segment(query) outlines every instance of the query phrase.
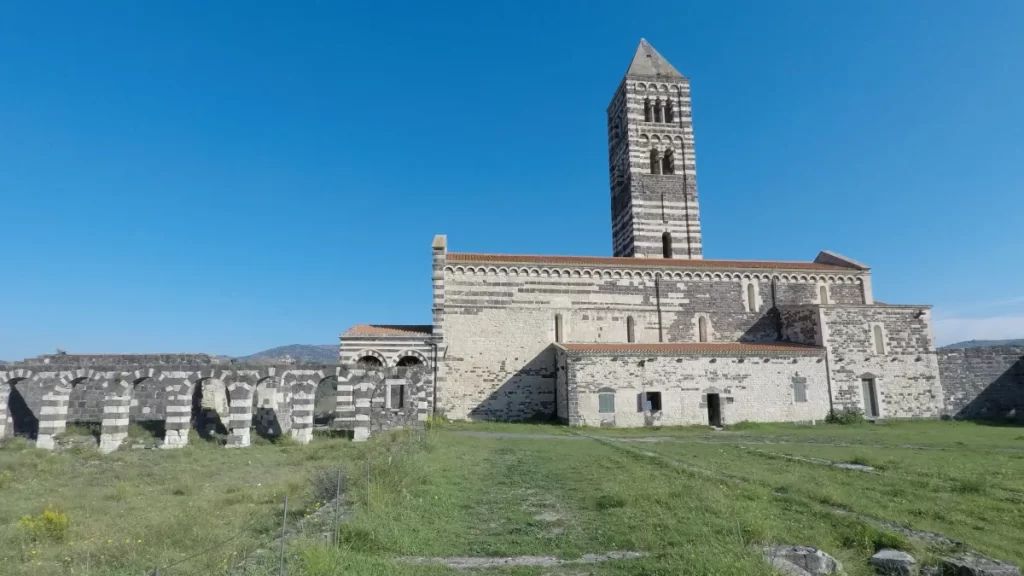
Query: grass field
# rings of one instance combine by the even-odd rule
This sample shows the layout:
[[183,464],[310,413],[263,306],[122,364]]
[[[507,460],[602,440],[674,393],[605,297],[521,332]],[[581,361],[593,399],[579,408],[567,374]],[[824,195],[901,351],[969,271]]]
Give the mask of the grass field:
[[[872,574],[866,560],[878,546],[902,547],[927,563],[946,549],[879,526],[884,520],[944,535],[999,559],[1024,564],[1024,429],[947,422],[912,422],[853,426],[754,425],[723,432],[704,429],[578,430],[542,425],[450,424],[421,435],[381,437],[364,444],[317,437],[309,446],[261,444],[244,450],[227,450],[198,443],[180,451],[126,451],[103,457],[88,451],[65,455],[43,453],[13,441],[0,449],[0,572],[8,574],[144,575],[237,534],[236,539],[186,563],[161,571],[160,575],[223,574],[243,556],[250,558],[234,574],[278,575],[280,557],[271,541],[280,528],[283,494],[299,518],[315,508],[317,471],[345,467],[348,521],[341,525],[337,546],[319,536],[322,530],[304,530],[286,542],[286,574],[316,576],[334,574],[457,574],[444,566],[406,565],[398,557],[507,556],[537,555],[573,559],[592,552],[637,551],[645,557],[582,566],[528,567],[476,570],[473,574],[568,575],[767,574],[758,552],[763,543],[816,545],[842,560],[848,575]],[[66,535],[33,535],[20,517],[41,514],[49,504],[71,518]],[[832,468],[821,460],[876,466],[876,473]]]

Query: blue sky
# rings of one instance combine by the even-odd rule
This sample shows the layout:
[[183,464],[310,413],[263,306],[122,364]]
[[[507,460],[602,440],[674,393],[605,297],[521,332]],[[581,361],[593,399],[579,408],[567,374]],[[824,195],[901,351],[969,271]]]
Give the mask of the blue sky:
[[0,359],[18,359],[63,348],[71,352],[207,352],[238,355],[288,343],[331,343],[354,322],[430,323],[430,239],[446,232],[452,251],[609,255],[611,250],[605,109],[641,36],[692,80],[698,174],[706,258],[808,260],[826,248],[872,265],[876,298],[890,303],[934,303],[939,343],[982,337],[1024,337],[1024,251],[1022,191],[1024,180],[1024,34],[1024,4],[1018,1],[954,2],[669,2],[645,4],[582,0],[574,2],[129,2],[75,3],[5,2],[0,7],[0,255],[6,279],[0,286]]

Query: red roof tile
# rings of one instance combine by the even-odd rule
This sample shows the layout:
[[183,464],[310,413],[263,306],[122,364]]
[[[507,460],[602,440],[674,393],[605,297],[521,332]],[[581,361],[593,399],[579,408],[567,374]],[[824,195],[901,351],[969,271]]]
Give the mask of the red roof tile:
[[569,351],[580,352],[597,352],[622,353],[631,352],[661,354],[722,354],[737,353],[748,354],[777,353],[781,352],[815,354],[821,353],[824,349],[818,346],[781,342],[752,343],[740,342],[690,343],[564,343],[558,345]]
[[408,335],[417,336],[430,335],[432,332],[432,326],[428,325],[377,325],[361,324],[354,326],[343,333],[342,336],[389,336]]
[[611,257],[568,256],[492,254],[449,252],[447,256],[447,263],[518,263],[564,265],[582,265],[616,267],[669,268],[771,269],[792,270],[814,270],[844,272],[853,272],[851,268],[811,262],[759,261],[731,260],[705,260]]

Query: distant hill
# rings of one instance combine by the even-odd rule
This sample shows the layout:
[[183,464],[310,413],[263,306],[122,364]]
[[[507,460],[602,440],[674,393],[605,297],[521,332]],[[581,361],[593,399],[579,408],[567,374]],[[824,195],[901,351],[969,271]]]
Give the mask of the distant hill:
[[337,344],[329,345],[316,345],[295,344],[273,348],[235,359],[241,362],[262,363],[268,363],[280,361],[290,358],[298,362],[336,363],[338,359],[339,348]]
[[947,345],[940,347],[945,349],[960,348],[984,348],[993,347],[1016,346],[1024,346],[1024,338],[1019,339],[997,340],[970,340]]

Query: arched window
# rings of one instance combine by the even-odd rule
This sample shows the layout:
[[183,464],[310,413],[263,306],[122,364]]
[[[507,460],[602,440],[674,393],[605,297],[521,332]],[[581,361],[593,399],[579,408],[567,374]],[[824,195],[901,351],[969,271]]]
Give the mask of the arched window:
[[627,324],[627,343],[635,343],[635,322],[633,316],[628,316],[626,324]]
[[660,123],[664,122],[663,110],[663,106],[661,101],[659,98],[655,103],[654,112],[655,120],[653,121]]
[[670,232],[667,231],[662,234],[662,238],[663,258],[670,259],[673,257],[672,238]]
[[555,343],[561,343],[563,335],[563,329],[562,316],[559,312],[555,316]]
[[666,101],[664,114],[665,118],[664,118],[666,123],[670,123],[674,122],[674,112],[671,99]]
[[660,170],[661,166],[658,152],[658,148],[652,148],[650,154],[650,158],[651,174],[659,174],[662,172]]
[[358,367],[366,369],[380,368],[383,367],[381,360],[373,356],[369,356],[360,357],[356,363]]
[[651,106],[650,99],[644,99],[644,120],[647,122],[652,122],[653,118],[653,111]]
[[420,359],[414,356],[404,356],[397,361],[396,367],[410,367],[414,366],[423,365]]
[[819,287],[819,294],[820,304],[824,305],[829,303],[828,300],[828,293],[827,286],[823,285]]
[[748,283],[747,288],[747,295],[748,311],[752,312],[756,312],[758,311],[756,295],[755,290],[753,283]]
[[882,327],[879,325],[875,325],[873,328],[873,335],[875,351],[878,354],[884,354],[885,352],[884,346],[883,331]]
[[703,315],[698,318],[698,332],[699,342],[709,342],[708,337],[707,320]]
[[668,149],[662,157],[662,174],[674,174],[674,154],[672,149]]
[[605,388],[600,390],[598,395],[599,403],[599,408],[598,412],[601,414],[609,414],[615,412],[615,392],[611,389]]

